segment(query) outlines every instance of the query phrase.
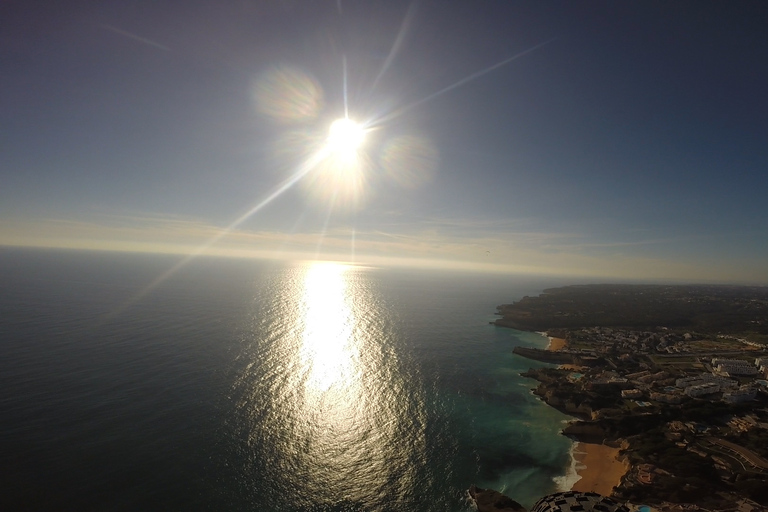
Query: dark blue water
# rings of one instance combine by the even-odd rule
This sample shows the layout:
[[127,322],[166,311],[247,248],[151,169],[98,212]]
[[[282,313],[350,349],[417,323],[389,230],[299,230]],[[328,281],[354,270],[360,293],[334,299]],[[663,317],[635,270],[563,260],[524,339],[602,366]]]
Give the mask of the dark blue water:
[[511,354],[516,344],[545,346],[545,337],[489,326],[496,306],[562,283],[533,278],[387,270],[331,264],[271,263],[249,260],[195,259],[160,282],[156,281],[179,261],[178,257],[6,249],[0,251],[0,452],[3,476],[0,509],[110,510],[465,510],[468,485],[493,486],[527,505],[554,489],[569,464],[570,442],[558,434],[566,417],[537,401],[529,392],[533,384],[517,373],[537,364]]

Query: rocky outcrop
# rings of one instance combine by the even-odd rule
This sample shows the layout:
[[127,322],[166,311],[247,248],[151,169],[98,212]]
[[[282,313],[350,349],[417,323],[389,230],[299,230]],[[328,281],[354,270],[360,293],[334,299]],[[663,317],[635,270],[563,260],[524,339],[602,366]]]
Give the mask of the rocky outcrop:
[[546,403],[550,406],[566,414],[584,419],[588,419],[592,417],[594,411],[588,401],[577,402],[572,399],[559,397],[556,389],[554,389],[549,385],[542,383],[532,392],[541,398]]
[[534,379],[542,383],[549,384],[554,383],[558,383],[562,377],[561,375],[546,372],[539,369],[531,368],[519,374],[522,376],[528,378]]
[[472,485],[469,490],[470,495],[474,501],[477,508],[478,512],[528,512],[525,508],[517,502],[506,496],[492,489],[483,489]]
[[572,364],[576,363],[574,354],[564,352],[544,350],[535,348],[523,347],[518,346],[513,348],[513,353],[520,355],[529,359],[556,364]]
[[567,425],[562,432],[565,435],[586,442],[597,442],[601,443],[606,436],[608,434],[600,424],[580,421],[576,421]]

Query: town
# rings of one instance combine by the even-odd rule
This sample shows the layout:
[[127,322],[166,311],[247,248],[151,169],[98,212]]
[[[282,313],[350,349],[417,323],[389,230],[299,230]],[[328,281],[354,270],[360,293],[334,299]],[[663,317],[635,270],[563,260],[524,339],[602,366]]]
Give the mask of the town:
[[[505,318],[497,325],[523,320],[531,324],[553,324],[542,330],[560,344],[547,350],[516,346],[515,353],[528,358],[559,365],[534,368],[523,374],[540,382],[534,392],[548,404],[578,419],[563,429],[563,433],[579,441],[619,446],[621,455],[629,464],[629,469],[611,495],[619,500],[651,504],[658,510],[767,510],[768,498],[768,357],[762,333],[766,324],[766,299],[753,297],[755,289],[749,289],[746,296],[736,300],[750,307],[750,315],[741,314],[735,323],[730,306],[709,309],[722,325],[706,320],[709,326],[680,314],[680,308],[665,307],[664,300],[688,304],[685,287],[658,287],[658,294],[644,285],[641,291],[648,302],[632,300],[644,314],[652,302],[664,318],[677,318],[676,325],[665,326],[650,315],[644,316],[649,325],[638,329],[638,322],[627,322],[631,327],[616,325],[629,319],[626,297],[636,296],[637,288],[621,286],[621,301],[595,300],[604,292],[617,290],[605,285],[599,291],[585,287],[569,287],[513,304],[498,307]],[[573,318],[593,319],[602,315],[616,319],[613,325],[581,326]],[[702,304],[702,290],[694,287],[692,292]],[[591,299],[580,304],[577,295],[582,293]],[[703,301],[710,307],[720,298]],[[733,296],[735,288],[729,287],[727,293]]]

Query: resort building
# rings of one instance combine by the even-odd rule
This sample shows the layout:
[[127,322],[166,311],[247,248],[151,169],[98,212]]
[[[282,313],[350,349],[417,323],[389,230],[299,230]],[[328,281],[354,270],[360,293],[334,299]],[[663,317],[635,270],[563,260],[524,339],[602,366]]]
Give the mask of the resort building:
[[756,367],[749,365],[739,365],[725,364],[721,364],[717,366],[716,371],[722,375],[731,375],[752,376],[758,374],[758,370]]
[[708,382],[710,383],[705,383],[691,386],[685,389],[686,394],[691,397],[695,397],[702,396],[719,392],[720,388],[719,384],[712,382]]
[[723,400],[730,403],[739,403],[749,401],[754,399],[756,395],[756,389],[751,386],[745,386],[736,390],[723,393]]
[[743,375],[748,376],[758,374],[758,368],[753,364],[747,361],[738,359],[732,359],[712,358],[712,365],[718,373],[732,375]]
[[682,378],[676,380],[676,385],[678,388],[685,389],[689,387],[706,383],[717,383],[721,389],[726,389],[733,388],[738,386],[738,382],[725,376],[709,374],[710,373],[704,373],[697,376],[694,376]]

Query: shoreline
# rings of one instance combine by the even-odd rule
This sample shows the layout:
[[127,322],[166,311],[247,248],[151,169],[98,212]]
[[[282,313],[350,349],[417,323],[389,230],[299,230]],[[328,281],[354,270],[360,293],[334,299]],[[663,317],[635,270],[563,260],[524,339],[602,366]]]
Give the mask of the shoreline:
[[545,348],[545,350],[550,351],[559,351],[567,346],[567,339],[551,336],[546,332],[538,331],[534,331],[538,334],[548,339],[548,344]]
[[552,351],[559,351],[563,349],[567,346],[567,339],[548,336],[549,341],[549,345],[547,346],[547,350]]
[[579,464],[575,454],[579,442],[573,441],[569,451],[570,461],[570,465],[567,467],[564,475],[556,477],[553,479],[557,485],[557,491],[562,492],[572,490],[575,484],[582,478],[579,474]]
[[[622,479],[630,469],[629,463],[624,459],[619,458],[619,448],[614,448],[607,445],[574,440],[569,452],[571,461],[564,475],[554,478],[557,488],[562,491],[595,492],[604,496],[612,496],[613,488],[621,484]],[[548,338],[549,342],[545,350],[552,352],[557,352],[567,347],[567,339],[550,336],[545,332],[537,333]],[[572,370],[580,370],[584,367],[571,364],[560,364],[557,368]]]

